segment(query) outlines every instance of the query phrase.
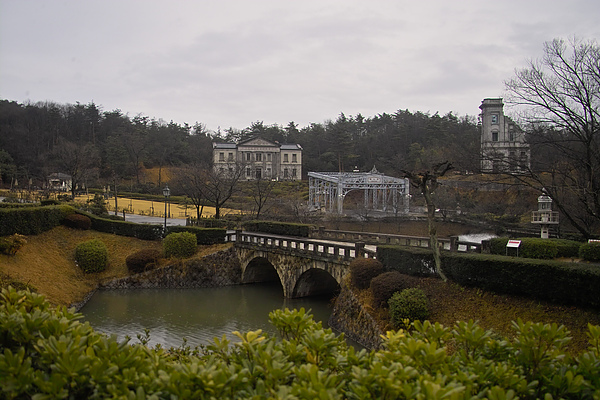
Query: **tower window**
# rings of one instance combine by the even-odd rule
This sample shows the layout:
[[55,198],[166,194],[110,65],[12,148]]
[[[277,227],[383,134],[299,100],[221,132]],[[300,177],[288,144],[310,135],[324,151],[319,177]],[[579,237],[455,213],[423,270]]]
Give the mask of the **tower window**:
[[492,132],[492,141],[497,142],[499,138],[498,136],[498,132],[494,131],[496,132]]
[[498,124],[499,122],[499,115],[497,114],[492,114],[491,117],[491,124]]

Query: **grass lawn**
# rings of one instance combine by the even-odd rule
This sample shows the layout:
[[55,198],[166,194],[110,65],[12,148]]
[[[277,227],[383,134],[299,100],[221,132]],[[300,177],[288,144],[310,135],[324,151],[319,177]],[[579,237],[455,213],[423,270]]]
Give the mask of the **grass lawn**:
[[[57,305],[69,305],[82,301],[89,292],[95,289],[98,283],[116,278],[127,276],[128,272],[125,261],[127,256],[139,250],[146,249],[155,249],[162,250],[162,241],[147,241],[89,230],[85,231],[60,226],[42,234],[27,237],[27,244],[13,256],[0,254],[0,280],[8,281],[12,280],[25,283],[33,287],[40,293],[44,294],[51,303]],[[109,254],[109,264],[105,271],[98,273],[84,274],[75,263],[75,249],[78,244],[94,238],[100,239],[107,246]],[[197,257],[210,253],[225,245],[217,246],[201,246]],[[169,260],[163,260],[162,264],[166,264]]]

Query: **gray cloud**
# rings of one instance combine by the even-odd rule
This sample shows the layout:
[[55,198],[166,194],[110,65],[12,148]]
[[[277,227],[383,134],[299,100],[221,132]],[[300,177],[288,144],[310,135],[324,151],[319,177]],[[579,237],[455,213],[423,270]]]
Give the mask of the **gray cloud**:
[[371,115],[403,109],[476,115],[482,98],[502,95],[503,84],[527,59],[541,56],[543,41],[575,35],[588,39],[599,36],[600,3],[595,0],[506,1],[497,3],[468,0],[452,3],[445,1],[376,0],[371,2],[352,0],[308,0],[300,2],[226,0],[222,1],[102,0],[88,1],[0,0],[0,97],[18,101],[96,102],[107,110],[118,108],[133,115],[141,114],[182,123],[204,122],[211,129],[248,126],[255,120],[284,125],[293,120],[302,125],[336,118],[339,113]]

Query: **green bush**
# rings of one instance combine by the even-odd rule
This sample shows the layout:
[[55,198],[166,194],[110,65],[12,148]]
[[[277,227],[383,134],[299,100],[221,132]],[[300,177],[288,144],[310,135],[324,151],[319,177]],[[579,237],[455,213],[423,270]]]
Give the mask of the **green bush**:
[[490,247],[490,252],[491,254],[502,255],[506,255],[506,246],[510,238],[506,237],[499,237],[497,238],[493,238],[489,239]]
[[208,228],[176,226],[172,226],[167,229],[168,233],[189,232],[195,235],[197,240],[197,245],[207,245],[219,243],[224,243],[225,241],[226,230],[221,228]]
[[74,213],[66,216],[63,221],[64,225],[71,228],[83,230],[90,230],[92,223],[90,218],[84,215],[76,213]]
[[558,252],[556,256],[558,258],[567,258],[571,257],[571,258],[579,256],[579,249],[582,244],[582,242],[577,241],[573,240],[561,239],[548,239],[553,241],[557,246]]
[[136,252],[130,255],[126,259],[126,263],[129,273],[140,273],[155,267],[158,260],[162,257],[162,253],[158,250],[154,249],[145,249]]
[[553,241],[549,239],[533,238],[521,238],[521,244],[519,248],[519,256],[524,258],[545,259],[554,259],[558,254],[558,248],[557,244]]
[[104,270],[108,263],[108,251],[104,243],[96,238],[79,244],[76,248],[75,255],[75,259],[80,268],[86,273],[100,272]]
[[110,398],[127,399],[161,398],[168,399],[264,399],[268,398],[305,399],[401,399],[405,398],[450,399],[486,398],[491,399],[542,399],[546,398],[593,399],[600,394],[600,375],[597,368],[600,355],[600,327],[589,325],[589,349],[576,358],[567,353],[568,333],[564,326],[517,321],[513,325],[513,332],[506,337],[484,330],[475,322],[459,322],[449,327],[416,321],[409,332],[389,331],[383,339],[382,349],[373,351],[357,351],[329,329],[325,329],[303,310],[274,310],[268,317],[279,333],[272,336],[261,331],[235,332],[236,340],[217,338],[203,349],[149,347],[95,331],[89,324],[80,322],[82,316],[64,307],[53,308],[42,295],[10,289],[0,293],[0,337],[3,341],[0,356],[0,397],[10,399],[106,399]]
[[163,248],[165,257],[170,258],[170,257],[183,258],[189,257],[195,254],[197,250],[197,240],[195,235],[189,232],[181,232],[177,233],[169,233],[163,241]]
[[4,237],[0,237],[0,253],[8,255],[15,255],[27,242],[25,236],[17,234],[12,235]]
[[592,242],[588,243],[585,243],[580,246],[579,253],[579,257],[586,261],[597,262],[595,261],[600,261],[600,242]]
[[243,223],[243,229],[247,231],[253,232],[272,233],[270,234],[303,237],[309,237],[311,228],[311,225],[303,224],[268,221],[248,221]]
[[421,276],[437,276],[433,257],[433,253],[431,249],[427,248],[391,245],[379,245],[377,248],[377,260],[381,261],[387,271],[394,270],[406,275]]
[[16,233],[24,235],[36,235],[49,230],[60,225],[65,216],[75,212],[74,207],[64,205],[58,206],[37,206],[18,208],[0,208],[0,236],[8,236]]
[[372,293],[373,302],[372,305],[374,308],[387,307],[389,300],[395,292],[401,291],[407,288],[407,284],[401,273],[397,271],[391,271],[380,274],[371,280],[370,289]]
[[369,289],[372,279],[384,272],[383,264],[378,260],[370,258],[356,258],[349,265],[351,281],[354,286],[359,289]]
[[157,240],[162,238],[163,234],[163,225],[140,224],[119,220],[115,220],[99,217],[88,213],[78,212],[89,217],[92,221],[92,229],[101,232],[114,234],[122,236],[133,237],[143,240]]
[[405,326],[405,320],[412,322],[417,320],[424,321],[429,317],[429,309],[427,296],[425,294],[420,288],[409,288],[398,292],[394,293],[388,302],[391,321],[393,326],[397,328],[401,328]]

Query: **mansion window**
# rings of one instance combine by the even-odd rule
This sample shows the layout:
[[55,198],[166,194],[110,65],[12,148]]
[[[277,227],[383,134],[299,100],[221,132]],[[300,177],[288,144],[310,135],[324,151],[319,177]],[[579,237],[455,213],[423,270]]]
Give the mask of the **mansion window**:
[[294,168],[292,170],[292,177],[295,178],[296,178],[297,174],[297,170],[298,169]]
[[252,153],[248,152],[246,154],[246,161],[251,161],[251,154]]
[[297,154],[292,154],[292,161],[293,163],[297,163]]
[[498,132],[492,132],[492,141],[497,142],[499,138],[498,136]]
[[285,163],[289,162],[289,159],[288,154],[284,154],[284,161]]
[[225,161],[224,153],[222,152],[220,152],[219,155],[219,161]]
[[251,172],[252,172],[250,167],[247,167],[246,170],[246,177],[251,177]]
[[289,176],[289,172],[287,168],[285,168],[284,171],[284,178],[288,178]]
[[272,155],[271,153],[267,153],[267,161],[270,162],[272,161]]
[[499,115],[497,114],[492,114],[491,117],[491,124],[498,124],[499,119]]
[[260,162],[261,160],[262,162],[262,153],[256,153],[255,156],[256,157],[256,161]]
[[256,176],[255,174],[256,179],[261,179],[262,177],[262,172],[261,168],[257,168],[255,172]]
[[228,154],[228,159],[229,161],[233,161],[233,153],[231,152],[229,153]]

